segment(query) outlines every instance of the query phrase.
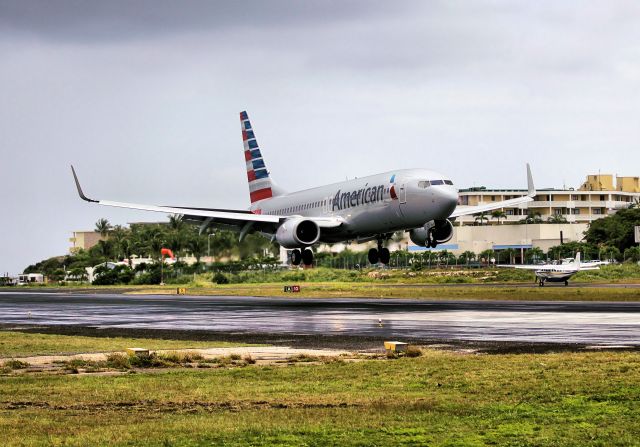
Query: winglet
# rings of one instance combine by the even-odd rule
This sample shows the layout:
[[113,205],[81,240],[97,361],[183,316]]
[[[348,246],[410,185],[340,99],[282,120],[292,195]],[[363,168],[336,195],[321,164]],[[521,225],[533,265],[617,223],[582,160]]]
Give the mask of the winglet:
[[91,199],[85,196],[80,185],[79,181],[74,168],[72,164],[71,167],[74,178],[78,193],[81,199],[90,202],[98,203],[98,201],[96,200]]
[[526,166],[527,170],[527,174],[528,192],[527,196],[533,198],[537,194],[535,188],[529,163],[527,163]]

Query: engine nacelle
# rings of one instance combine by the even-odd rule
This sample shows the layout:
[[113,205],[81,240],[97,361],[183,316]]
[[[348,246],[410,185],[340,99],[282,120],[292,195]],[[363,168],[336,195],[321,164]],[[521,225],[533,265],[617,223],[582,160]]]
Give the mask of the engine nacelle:
[[276,241],[283,247],[287,249],[292,249],[312,245],[318,241],[320,236],[320,230],[318,225],[313,221],[302,218],[293,218],[286,221],[279,227],[276,233]]
[[437,244],[441,244],[449,241],[453,235],[453,224],[447,219],[443,220],[438,220],[430,222],[424,226],[410,231],[410,238],[413,243],[420,246],[427,246],[429,239]]

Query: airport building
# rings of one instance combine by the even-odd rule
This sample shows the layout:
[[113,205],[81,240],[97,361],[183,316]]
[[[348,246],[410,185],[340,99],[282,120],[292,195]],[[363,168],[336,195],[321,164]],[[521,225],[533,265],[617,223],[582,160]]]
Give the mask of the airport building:
[[70,253],[75,253],[81,249],[83,250],[87,250],[98,244],[99,241],[104,239],[101,234],[95,231],[74,231],[72,237],[68,239],[72,244],[69,249]]
[[[463,216],[457,220],[463,225],[517,223],[526,218],[528,214],[536,215],[544,221],[566,221],[570,223],[588,223],[594,220],[614,213],[619,209],[627,208],[630,204],[640,202],[640,177],[616,177],[616,185],[613,184],[613,175],[589,175],[580,188],[558,189],[539,189],[534,201],[512,208],[503,209],[506,216],[501,218],[492,218],[488,212],[485,216],[486,220],[479,216]],[[520,197],[527,194],[527,190],[511,189],[488,189],[484,187],[463,189],[459,191],[459,204],[464,205],[475,206]]]

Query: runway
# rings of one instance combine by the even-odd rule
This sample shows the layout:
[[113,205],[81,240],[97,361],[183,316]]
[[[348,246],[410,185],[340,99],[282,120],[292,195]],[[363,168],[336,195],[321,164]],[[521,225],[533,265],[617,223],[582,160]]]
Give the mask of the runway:
[[102,328],[126,328],[211,331],[230,333],[325,335],[336,335],[393,339],[491,341],[598,345],[640,345],[640,303],[582,302],[468,301],[431,301],[388,299],[290,299],[280,298],[185,296],[47,293],[24,291],[0,292],[0,325],[74,325]]

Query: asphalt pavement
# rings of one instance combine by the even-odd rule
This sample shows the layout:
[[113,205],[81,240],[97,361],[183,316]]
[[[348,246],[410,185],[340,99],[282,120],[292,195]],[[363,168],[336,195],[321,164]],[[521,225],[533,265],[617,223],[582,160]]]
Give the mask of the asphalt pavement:
[[129,328],[163,330],[198,331],[237,334],[329,335],[410,340],[545,343],[619,346],[640,346],[640,303],[626,302],[574,302],[488,301],[434,301],[391,299],[322,299],[190,296],[95,294],[59,292],[10,291],[0,292],[0,325],[59,326],[71,325],[96,328]]

